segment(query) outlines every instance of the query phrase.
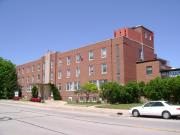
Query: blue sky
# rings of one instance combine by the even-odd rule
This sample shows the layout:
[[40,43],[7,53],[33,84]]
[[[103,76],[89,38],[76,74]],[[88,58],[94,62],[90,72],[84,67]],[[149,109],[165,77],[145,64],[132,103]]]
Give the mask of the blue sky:
[[180,41],[179,43],[180,35],[180,0],[0,0],[0,56],[10,60],[17,65],[40,58],[43,55],[49,50],[59,51],[62,52],[107,39],[112,38],[113,36],[113,31],[118,28],[125,27],[130,27],[138,25],[143,25],[152,30],[155,34],[155,50],[159,57],[169,60],[171,66],[176,67],[180,67]]

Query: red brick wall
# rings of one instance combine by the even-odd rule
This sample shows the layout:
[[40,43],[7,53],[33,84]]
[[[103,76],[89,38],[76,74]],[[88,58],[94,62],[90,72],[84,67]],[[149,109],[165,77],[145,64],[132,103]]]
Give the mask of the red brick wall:
[[[153,79],[157,78],[155,77],[160,77],[160,62],[158,61],[149,61],[151,62],[137,63],[136,65],[137,79],[138,82],[143,81],[146,83]],[[152,66],[152,73],[151,75],[147,75],[146,72],[146,67],[148,66]]]

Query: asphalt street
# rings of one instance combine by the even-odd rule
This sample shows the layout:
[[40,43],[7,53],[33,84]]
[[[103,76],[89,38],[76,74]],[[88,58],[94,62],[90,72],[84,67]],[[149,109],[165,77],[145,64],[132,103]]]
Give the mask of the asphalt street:
[[0,101],[0,135],[130,135],[134,134],[139,135],[180,135],[180,119],[174,119],[166,120],[158,118],[137,118],[126,116],[119,116],[115,114],[113,115],[94,112],[81,111],[58,108],[39,107],[30,105],[22,104],[18,104],[11,102]]

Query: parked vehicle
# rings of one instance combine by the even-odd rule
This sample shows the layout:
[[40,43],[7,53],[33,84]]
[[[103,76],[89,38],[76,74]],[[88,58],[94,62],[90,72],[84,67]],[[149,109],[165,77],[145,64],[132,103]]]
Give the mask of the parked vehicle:
[[135,117],[144,116],[159,116],[165,118],[163,119],[168,119],[172,117],[173,116],[180,116],[180,106],[177,106],[169,104],[167,101],[151,101],[141,106],[135,107],[134,107],[128,111]]

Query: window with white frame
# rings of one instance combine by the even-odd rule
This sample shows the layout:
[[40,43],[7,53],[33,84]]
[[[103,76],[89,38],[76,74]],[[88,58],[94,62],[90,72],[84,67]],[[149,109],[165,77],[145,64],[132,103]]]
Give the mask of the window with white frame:
[[147,40],[148,36],[148,35],[145,31],[144,36]]
[[26,90],[27,92],[31,92],[32,87],[33,86],[29,85],[27,87],[26,85]]
[[89,76],[90,76],[94,73],[94,69],[93,65],[89,65]]
[[61,79],[62,78],[62,74],[61,70],[59,71],[58,72],[58,79]]
[[32,80],[32,84],[34,81],[34,76],[32,76],[32,79],[31,77]]
[[32,65],[31,70],[32,68],[32,72],[34,72],[34,65]]
[[45,61],[43,64],[43,70],[45,70]]
[[71,59],[68,55],[68,57],[66,57],[67,63],[67,65],[70,65],[71,61]]
[[82,55],[78,54],[76,56],[76,63],[79,63],[81,60],[81,56]]
[[76,77],[79,77],[80,75],[80,68],[78,66],[76,69]]
[[40,71],[40,64],[38,64],[37,67],[37,71]]
[[94,55],[93,51],[89,51],[89,61],[94,59]]
[[62,62],[62,60],[60,58],[58,61],[58,69],[61,70]]
[[107,64],[103,63],[102,65],[101,63],[101,74],[107,74]]
[[74,88],[75,90],[79,90],[80,88],[80,82],[74,82]]
[[70,73],[71,75],[70,70],[71,69],[67,69],[67,72],[66,77],[69,78],[70,78]]
[[62,90],[62,86],[60,82],[58,85],[58,89],[59,91]]
[[73,86],[72,82],[67,82],[66,85],[66,90],[70,90],[68,91],[73,90]]
[[37,80],[40,81],[40,74],[37,75]]
[[152,36],[150,34],[149,36],[149,40],[151,41],[152,40]]
[[22,68],[22,74],[24,74],[24,68]]
[[53,64],[53,60],[51,60],[50,65],[51,69],[52,69],[54,65]]
[[107,56],[107,49],[105,48],[101,48],[101,58],[106,58]]

